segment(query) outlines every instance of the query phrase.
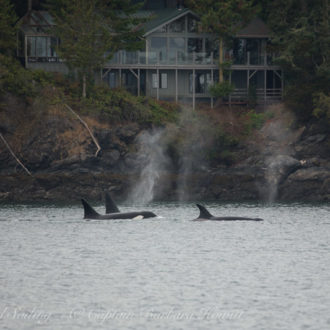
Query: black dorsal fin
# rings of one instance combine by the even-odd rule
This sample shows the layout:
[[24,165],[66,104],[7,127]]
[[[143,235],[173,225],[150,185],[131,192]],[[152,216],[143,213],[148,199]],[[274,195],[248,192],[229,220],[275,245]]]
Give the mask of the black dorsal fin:
[[95,211],[84,199],[81,199],[82,205],[83,203],[84,211],[84,219],[98,219],[100,215],[100,214]]
[[200,211],[199,219],[200,218],[205,219],[209,219],[213,217],[205,207],[199,204],[196,204]]
[[112,198],[111,197],[110,193],[106,192],[105,193],[105,198],[106,214],[114,213],[118,213],[120,212],[117,206],[114,202]]

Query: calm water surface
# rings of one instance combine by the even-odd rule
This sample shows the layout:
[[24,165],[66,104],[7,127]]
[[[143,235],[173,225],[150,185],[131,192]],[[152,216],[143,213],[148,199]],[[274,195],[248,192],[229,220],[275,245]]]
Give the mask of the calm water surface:
[[[289,205],[226,204],[205,203],[213,215],[241,215],[264,218],[265,222],[191,222],[199,213],[194,203],[154,203],[145,207],[120,204],[121,211],[129,211],[137,208],[151,210],[160,216],[155,219],[103,221],[87,221],[82,219],[83,213],[81,206],[0,205],[0,245],[1,249],[0,266],[0,329],[229,329],[330,329],[330,204],[314,205],[293,204]],[[104,214],[104,207],[100,205],[95,208]]]

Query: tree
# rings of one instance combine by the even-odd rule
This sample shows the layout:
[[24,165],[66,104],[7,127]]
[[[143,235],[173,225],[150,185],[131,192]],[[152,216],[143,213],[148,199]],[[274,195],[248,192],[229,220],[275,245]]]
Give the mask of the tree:
[[247,0],[189,0],[188,4],[200,17],[200,22],[203,30],[215,34],[219,44],[219,82],[223,84],[224,78],[223,70],[224,72],[223,50],[225,41],[233,37],[251,18],[255,11],[251,1]]
[[268,22],[274,33],[272,40],[273,45],[278,51],[280,55],[276,61],[284,68],[286,75],[286,98],[289,105],[297,114],[299,119],[306,120],[310,119],[314,109],[319,109],[320,95],[324,95],[325,98],[330,96],[330,45],[329,12],[330,8],[328,0],[280,0],[275,2],[270,3]]
[[14,8],[10,0],[0,0],[0,53],[6,55],[10,55],[15,50],[16,46],[16,39],[17,27],[16,25],[17,21],[17,17],[15,13]]
[[141,46],[141,41],[139,38],[142,32],[136,28],[142,20],[133,15],[139,7],[136,5],[131,5],[131,0],[48,0],[47,6],[54,20],[55,26],[52,32],[59,38],[60,42],[58,49],[59,56],[64,59],[69,67],[76,70],[81,75],[82,79],[83,90],[82,95],[86,98],[86,85],[87,77],[93,74],[95,70],[101,68],[103,64],[111,58],[116,51],[123,49],[134,50]]

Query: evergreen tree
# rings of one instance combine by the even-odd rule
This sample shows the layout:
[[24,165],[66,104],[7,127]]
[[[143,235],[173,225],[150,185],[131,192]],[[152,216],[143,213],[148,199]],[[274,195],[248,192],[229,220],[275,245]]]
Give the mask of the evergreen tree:
[[10,0],[0,0],[0,53],[6,55],[11,55],[16,47],[16,39],[17,27],[16,25],[17,21],[17,17],[15,13],[14,8]]
[[189,0],[188,3],[192,10],[196,12],[200,17],[201,24],[204,31],[216,34],[219,45],[219,82],[223,83],[223,54],[224,42],[234,36],[251,18],[255,11],[251,1],[247,0]]
[[283,68],[286,74],[286,98],[288,103],[296,112],[299,118],[305,120],[309,119],[313,110],[317,105],[321,99],[323,100],[330,96],[330,57],[329,0],[280,0],[270,3],[268,22],[274,33],[272,40],[273,44],[279,52],[280,55],[277,61]]
[[83,84],[83,97],[86,97],[86,81],[88,76],[92,75],[95,70],[102,67],[103,64],[110,59],[117,50],[122,49],[132,50],[141,46],[141,42],[138,37],[141,35],[141,31],[135,28],[143,21],[133,15],[139,7],[135,5],[132,5],[130,0],[48,0],[47,7],[54,19],[55,26],[53,32],[60,40],[58,51],[60,57],[65,60],[69,67],[76,70],[82,76]]

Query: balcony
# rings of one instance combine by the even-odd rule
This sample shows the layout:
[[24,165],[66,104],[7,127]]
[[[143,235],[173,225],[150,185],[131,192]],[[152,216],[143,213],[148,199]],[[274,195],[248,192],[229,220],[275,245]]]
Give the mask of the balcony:
[[163,52],[165,51],[153,52],[142,52],[138,51],[134,52],[122,51],[118,51],[113,57],[110,61],[106,63],[107,68],[108,67],[136,66],[142,67],[159,66],[196,66],[194,65],[209,67],[211,66],[214,67],[217,65],[217,59],[214,59],[213,53],[186,53],[181,51]]
[[247,52],[239,54],[235,54],[235,57],[231,52],[226,54],[227,60],[230,60],[234,66],[240,66],[238,65],[245,66],[274,66],[274,60],[276,59],[276,55],[274,54],[269,53],[265,53]]
[[[218,64],[218,60],[213,52],[209,53],[203,52],[197,53],[195,52],[189,53],[181,51],[172,51],[168,52],[164,51],[154,52],[156,51],[146,52],[136,51],[132,52],[124,51],[119,51],[114,54],[113,58],[104,65],[107,67],[123,67],[137,67],[144,68],[161,66],[162,67],[183,67],[192,68],[198,66],[199,69],[206,68],[204,69],[217,68]],[[233,62],[232,63],[233,68],[254,67],[277,66],[272,63],[276,57],[274,54],[266,53],[260,54],[253,52],[247,52],[240,54],[233,55],[232,52],[228,52],[225,57],[225,60]]]

